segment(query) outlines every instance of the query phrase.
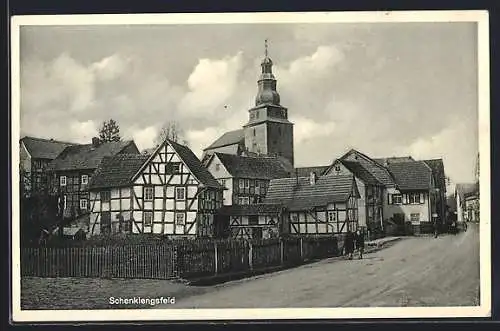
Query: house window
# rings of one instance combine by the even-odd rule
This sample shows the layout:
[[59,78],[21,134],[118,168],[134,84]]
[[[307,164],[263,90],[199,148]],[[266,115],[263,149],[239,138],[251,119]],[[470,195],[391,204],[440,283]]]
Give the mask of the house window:
[[215,170],[218,171],[220,170],[220,164],[217,163],[215,166]]
[[240,179],[239,182],[239,187],[240,189],[244,189],[244,179]]
[[392,204],[402,204],[402,195],[400,194],[393,194],[392,197]]
[[88,179],[89,181],[88,175],[82,175],[81,178],[81,184],[88,184]]
[[240,205],[248,205],[249,203],[249,197],[239,197],[239,199],[238,200]]
[[109,202],[111,198],[111,196],[110,191],[104,191],[100,192],[101,203],[102,202]]
[[226,180],[224,179],[220,179],[220,183],[225,189],[226,187]]
[[153,224],[153,212],[151,211],[145,211],[143,215],[144,221],[144,225],[148,226],[152,226],[150,225]]
[[185,189],[184,187],[177,187],[176,190],[176,200],[184,200],[186,199],[185,192],[186,194]]
[[411,222],[414,223],[419,223],[420,221],[420,214],[418,213],[412,213],[410,216]]
[[249,179],[245,179],[245,188],[249,188],[250,187],[250,183]]
[[327,212],[328,222],[335,222],[336,220],[336,212],[334,211],[329,211]]
[[170,162],[165,165],[165,170],[166,174],[170,175],[175,174],[181,173],[180,172],[180,163],[176,162]]
[[424,199],[423,194],[419,193],[412,193],[410,194],[409,195],[409,203],[412,204],[422,204],[424,203]]
[[154,187],[150,186],[145,186],[144,189],[144,200],[147,201],[152,201],[154,198]]
[[66,176],[61,176],[60,179],[60,186],[66,186],[67,184],[67,180]]
[[298,216],[296,214],[292,214],[294,215],[291,215],[291,221],[295,223],[298,222]]
[[183,225],[181,226],[185,225],[185,214],[183,213],[176,213],[175,217],[176,223],[176,225]]
[[80,209],[83,210],[87,210],[88,204],[88,203],[87,199],[81,199],[80,202]]
[[335,166],[335,171],[340,172],[340,166],[338,165]]

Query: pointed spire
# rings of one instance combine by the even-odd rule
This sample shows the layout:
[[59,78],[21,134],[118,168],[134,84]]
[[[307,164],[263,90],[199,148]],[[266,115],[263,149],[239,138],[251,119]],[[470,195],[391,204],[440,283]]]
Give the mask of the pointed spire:
[[269,57],[268,56],[268,40],[266,37],[265,42],[265,58]]

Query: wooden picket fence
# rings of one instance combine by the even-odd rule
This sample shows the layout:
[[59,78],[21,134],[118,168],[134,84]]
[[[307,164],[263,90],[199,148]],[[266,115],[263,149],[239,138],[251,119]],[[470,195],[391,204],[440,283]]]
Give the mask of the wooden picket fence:
[[187,279],[214,275],[248,271],[270,267],[298,265],[307,261],[335,256],[339,254],[339,245],[336,237],[304,237],[300,238],[271,239],[249,241],[237,240],[189,240],[143,244],[70,247],[49,247],[23,248],[21,252],[21,276],[42,277],[83,277],[106,278],[173,279],[178,277]]
[[134,245],[94,247],[55,247],[23,248],[21,255],[21,276],[52,277],[86,277],[109,278],[131,278],[168,279],[176,277],[175,262],[175,256],[172,245],[159,244],[155,245]]

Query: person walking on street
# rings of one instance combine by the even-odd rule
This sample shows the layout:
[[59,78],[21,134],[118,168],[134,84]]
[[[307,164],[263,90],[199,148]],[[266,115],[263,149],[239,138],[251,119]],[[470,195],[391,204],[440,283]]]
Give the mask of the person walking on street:
[[438,236],[438,223],[436,219],[433,221],[434,231],[434,238],[437,238]]
[[353,258],[355,240],[354,235],[351,231],[350,229],[349,229],[346,234],[345,241],[344,245],[346,254],[350,260]]
[[359,255],[359,259],[361,259],[363,258],[364,248],[364,234],[362,231],[358,230],[356,232],[356,248],[358,251]]

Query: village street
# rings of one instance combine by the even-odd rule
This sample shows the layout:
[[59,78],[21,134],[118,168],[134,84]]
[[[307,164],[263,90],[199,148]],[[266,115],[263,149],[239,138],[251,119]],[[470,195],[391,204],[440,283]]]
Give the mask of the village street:
[[428,237],[413,237],[404,239],[385,249],[369,254],[362,260],[327,260],[276,273],[233,282],[220,285],[202,294],[183,298],[177,296],[175,305],[167,308],[251,308],[274,307],[334,307],[431,306],[462,306],[479,304],[479,236],[478,225],[469,225],[468,231],[453,235],[444,235],[438,238]]

